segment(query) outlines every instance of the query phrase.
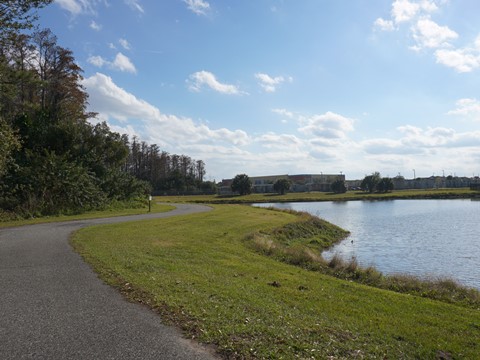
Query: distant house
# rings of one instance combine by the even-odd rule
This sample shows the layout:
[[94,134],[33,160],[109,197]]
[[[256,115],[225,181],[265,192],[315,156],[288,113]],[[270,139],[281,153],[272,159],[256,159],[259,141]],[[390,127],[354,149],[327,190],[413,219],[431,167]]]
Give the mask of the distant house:
[[467,177],[439,176],[431,176],[431,177],[411,179],[406,179],[401,182],[395,182],[395,178],[394,181],[395,189],[401,190],[404,189],[424,189],[447,188],[461,188],[470,186],[472,179]]
[[[290,192],[306,192],[315,191],[326,192],[330,191],[331,185],[334,181],[339,180],[345,181],[345,175],[341,174],[304,174],[292,175],[284,174],[282,175],[275,175],[250,177],[251,183],[252,181],[253,192],[258,193],[274,193],[273,184],[280,179],[288,179],[291,183]],[[218,186],[220,196],[221,195],[232,195],[231,186],[233,179],[224,179]]]
[[273,187],[275,182],[280,179],[288,179],[288,175],[275,175],[271,176],[263,176],[251,177],[250,180],[252,181],[253,191],[255,193],[273,193],[274,191]]

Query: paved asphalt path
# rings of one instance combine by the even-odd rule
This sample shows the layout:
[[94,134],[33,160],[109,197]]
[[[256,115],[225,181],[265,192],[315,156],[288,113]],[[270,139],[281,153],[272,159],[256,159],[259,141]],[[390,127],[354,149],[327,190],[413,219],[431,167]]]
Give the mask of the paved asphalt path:
[[211,208],[198,205],[177,205],[176,209],[167,213],[150,214],[112,218],[34,225],[0,230],[0,359],[177,359],[215,359],[212,353],[191,341],[184,339],[177,329],[163,325],[160,316],[141,305],[127,302],[119,292],[100,281],[95,274],[72,249],[68,241],[71,232],[89,225],[112,223],[173,216],[205,211]]

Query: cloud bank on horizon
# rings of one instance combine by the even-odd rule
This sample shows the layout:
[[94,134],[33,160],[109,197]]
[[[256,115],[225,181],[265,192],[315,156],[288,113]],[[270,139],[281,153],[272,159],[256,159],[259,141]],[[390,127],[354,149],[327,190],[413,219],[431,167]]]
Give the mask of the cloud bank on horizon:
[[218,180],[243,172],[252,176],[290,173],[345,173],[348,179],[360,178],[377,170],[386,176],[405,175],[428,176],[441,173],[463,176],[480,175],[480,101],[476,99],[480,62],[480,30],[472,14],[480,5],[468,2],[460,4],[445,0],[395,0],[385,5],[385,1],[375,0],[367,8],[363,2],[352,0],[349,9],[334,3],[326,5],[312,0],[293,4],[272,0],[261,3],[250,1],[227,5],[222,1],[178,0],[161,4],[152,0],[126,0],[114,4],[105,0],[56,0],[54,5],[41,12],[41,25],[52,28],[64,46],[72,48],[85,73],[83,85],[89,94],[90,110],[98,113],[96,121],[105,121],[116,131],[133,135],[173,153],[183,153],[206,162],[208,177]]

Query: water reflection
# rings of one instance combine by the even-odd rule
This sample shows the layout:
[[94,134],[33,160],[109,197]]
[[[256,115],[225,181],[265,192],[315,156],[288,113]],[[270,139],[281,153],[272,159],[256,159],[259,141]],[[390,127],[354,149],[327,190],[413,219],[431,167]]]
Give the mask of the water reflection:
[[262,204],[257,206],[273,206],[279,208],[305,211],[325,219],[350,231],[352,235],[323,254],[327,259],[336,253],[346,260],[355,257],[362,266],[372,265],[384,273],[406,273],[424,277],[448,277],[453,278],[466,285],[480,289],[480,223],[479,218],[480,202],[467,200],[393,200],[389,201],[360,201],[338,202],[296,203],[278,203]]

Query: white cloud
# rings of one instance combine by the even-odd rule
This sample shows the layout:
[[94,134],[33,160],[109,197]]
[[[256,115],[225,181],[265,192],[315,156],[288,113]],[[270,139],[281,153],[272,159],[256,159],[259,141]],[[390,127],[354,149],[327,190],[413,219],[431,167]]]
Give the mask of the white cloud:
[[385,20],[382,18],[377,18],[374,23],[375,28],[377,28],[383,31],[393,31],[395,28],[392,20]]
[[90,28],[96,31],[100,31],[102,28],[102,26],[98,24],[93,20],[92,20],[90,24]]
[[461,73],[471,72],[480,66],[480,56],[479,52],[469,48],[462,49],[453,49],[455,50],[440,49],[435,52],[436,61],[441,64],[452,68]]
[[306,116],[299,114],[295,114],[285,109],[272,109],[273,112],[297,121],[299,125],[298,132],[299,132],[307,136],[307,140],[313,145],[318,146],[325,146],[329,147],[339,145],[339,140],[344,141],[347,139],[347,133],[354,130],[354,124],[355,120],[330,111],[320,115],[316,114],[312,116]]
[[361,143],[362,148],[367,154],[380,155],[392,154],[399,155],[408,155],[423,154],[424,151],[415,147],[404,145],[401,140],[385,139],[369,139],[371,140],[366,140]]
[[188,9],[198,15],[206,15],[207,13],[210,9],[210,5],[207,1],[199,0],[183,0],[187,5]]
[[421,128],[412,126],[404,126],[396,128],[399,132],[404,134],[404,136],[401,140],[402,145],[408,148],[415,149],[425,149],[445,146],[446,144],[451,143],[455,140],[457,136],[454,130],[445,128],[438,127],[434,128],[428,127],[425,130]]
[[435,53],[435,57],[437,62],[448,67],[454,68],[457,72],[462,73],[470,72],[480,67],[480,34],[473,42],[473,43],[462,48],[452,49],[438,49]]
[[100,73],[96,73],[95,75],[83,80],[82,84],[86,89],[89,94],[89,101],[91,110],[108,117],[112,117],[121,121],[126,121],[130,118],[141,119],[152,119],[160,115],[160,111],[153,106],[142,100],[138,99],[132,94],[117,86],[110,77]]
[[210,142],[220,142],[225,141],[232,144],[239,146],[244,146],[250,143],[251,139],[245,131],[241,130],[236,130],[232,131],[225,128],[221,128],[216,130],[212,130],[205,125],[200,125],[197,130],[204,140]]
[[128,57],[119,52],[112,61],[105,60],[102,56],[90,56],[87,60],[89,63],[97,67],[107,66],[112,69],[119,71],[132,73],[136,74],[137,71],[134,65]]
[[454,31],[450,29],[446,26],[440,26],[436,23],[428,18],[424,18],[417,21],[416,25],[412,29],[413,38],[416,42],[418,47],[423,48],[437,48],[441,47],[450,46],[449,41],[454,40],[458,38],[458,34]]
[[[124,127],[128,126],[128,122],[132,120],[137,122],[135,127],[145,140],[166,146],[181,145],[183,146],[197,144],[207,145],[213,142],[217,144],[229,144],[229,146],[243,146],[249,144],[251,140],[246,132],[242,130],[230,130],[225,128],[211,129],[203,124],[197,124],[191,119],[164,114],[156,107],[117,86],[111,77],[98,73],[82,81],[89,95],[90,111],[98,112],[101,119],[115,120],[125,123]],[[142,125],[137,124],[139,119]]]
[[130,8],[143,14],[144,13],[144,9],[143,8],[140,4],[140,1],[138,0],[124,0],[125,4],[129,6]]
[[118,40],[121,46],[126,50],[130,50],[131,48],[130,44],[129,43],[126,39],[121,38]]
[[395,0],[392,4],[391,12],[390,14],[392,19],[388,20],[381,18],[377,18],[374,23],[375,28],[385,31],[390,31],[395,30],[395,25],[400,25],[403,23],[413,22],[422,17],[429,17],[431,13],[435,12],[439,9],[436,3],[443,3],[443,0]]
[[418,127],[410,125],[404,125],[406,126],[401,126],[396,129],[400,131],[400,132],[412,137],[418,136],[421,135],[422,131],[422,129]]
[[456,109],[450,111],[446,114],[451,115],[462,116],[467,118],[471,118],[475,120],[480,121],[480,101],[476,99],[468,98],[457,100],[456,105]]
[[134,65],[129,58],[121,53],[117,53],[117,54],[112,64],[113,68],[121,71],[124,72],[136,73],[137,71]]
[[409,21],[413,19],[417,14],[421,8],[419,4],[415,2],[412,2],[408,0],[397,0],[393,2],[391,14],[393,19],[397,24],[403,22]]
[[100,56],[90,56],[87,60],[89,63],[97,67],[102,67],[107,64],[108,64],[108,61],[107,61]]
[[55,0],[55,4],[56,3],[61,7],[69,12],[74,15],[80,14],[82,11],[82,5],[75,0]]
[[480,140],[480,131],[460,133],[453,129],[440,127],[428,127],[425,129],[413,126],[407,125],[396,128],[401,135],[399,139],[389,139],[385,138],[364,140],[361,145],[364,151],[370,154],[393,154],[400,155],[421,154],[426,156],[447,151],[452,151],[449,149],[459,149],[472,147],[477,148]]
[[377,18],[374,23],[374,28],[386,31],[399,30],[402,23],[411,23],[409,30],[414,42],[410,49],[417,51],[428,49],[434,50],[433,54],[437,63],[454,69],[460,73],[470,72],[480,67],[480,35],[469,45],[462,47],[454,47],[452,42],[460,38],[459,34],[447,26],[440,25],[431,19],[432,14],[438,10],[441,5],[445,4],[448,0],[396,0],[392,2],[391,19],[387,20],[382,18]]
[[436,47],[441,46],[450,39],[458,37],[456,33],[445,26],[440,26],[430,19],[432,13],[438,10],[437,2],[444,3],[440,0],[395,0],[392,4],[391,15],[391,19],[377,18],[374,23],[374,28],[387,31],[399,30],[402,23],[410,23],[414,24],[410,30],[417,43],[427,47]]
[[295,117],[294,113],[291,112],[286,109],[282,109],[278,108],[279,109],[272,109],[272,113],[273,112],[286,117],[292,119]]
[[296,148],[300,147],[303,143],[301,139],[294,135],[290,134],[276,134],[272,132],[267,133],[260,136],[255,139],[257,141],[267,148],[272,148],[283,149],[287,150],[292,148]]
[[95,14],[98,4],[105,3],[105,0],[55,0],[55,3],[65,10],[69,12],[70,14],[74,16],[82,14]]
[[400,25],[404,23],[413,23],[420,19],[424,18],[429,19],[431,14],[439,10],[437,3],[441,4],[445,3],[445,0],[396,0],[392,2],[391,14],[391,19],[377,18],[374,23],[375,28],[386,31],[398,30]]
[[[432,13],[438,10],[439,10],[438,6],[434,0],[422,0],[420,3],[420,7],[424,10],[429,13]],[[448,1],[449,0],[440,0],[439,3],[444,3]]]
[[200,71],[194,73],[189,76],[189,80],[187,82],[191,91],[198,92],[205,86],[210,88],[215,91],[225,94],[237,95],[246,93],[240,91],[238,87],[229,84],[225,84],[218,81],[213,73],[206,71]]
[[275,92],[277,86],[286,81],[292,82],[293,80],[291,77],[285,78],[282,76],[272,77],[267,74],[263,73],[257,73],[254,75],[257,80],[259,80],[259,85],[267,92]]
[[305,125],[298,130],[305,134],[317,137],[331,139],[346,139],[346,133],[354,130],[353,124],[354,120],[329,111],[321,115],[315,115],[309,118],[301,119],[301,123]]

